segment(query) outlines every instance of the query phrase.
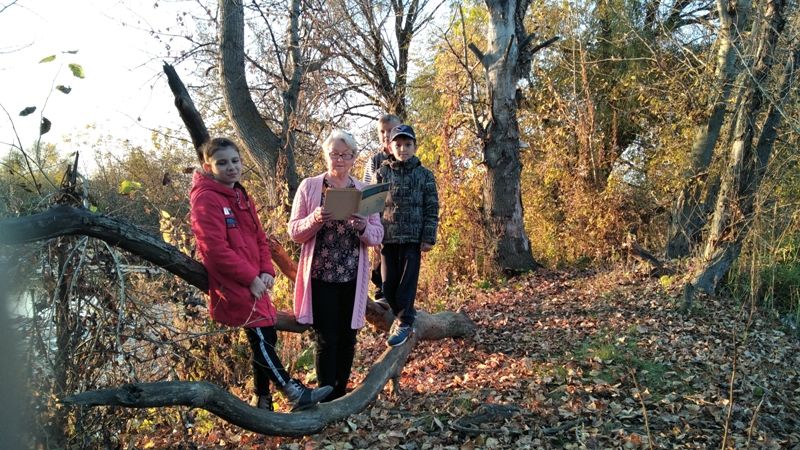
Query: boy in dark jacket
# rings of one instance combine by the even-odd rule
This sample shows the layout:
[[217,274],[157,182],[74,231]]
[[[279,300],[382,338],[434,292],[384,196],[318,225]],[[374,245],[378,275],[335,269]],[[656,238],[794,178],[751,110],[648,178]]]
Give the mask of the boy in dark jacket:
[[376,175],[378,182],[387,182],[391,184],[382,218],[384,229],[383,247],[381,251],[381,261],[384,296],[398,320],[387,342],[388,346],[399,346],[406,342],[413,332],[413,325],[416,313],[414,306],[421,260],[421,252],[428,252],[435,245],[438,222],[438,195],[435,180],[431,171],[424,167],[416,156],[417,147],[414,129],[408,125],[401,125],[392,129],[390,139],[392,153],[379,169]]

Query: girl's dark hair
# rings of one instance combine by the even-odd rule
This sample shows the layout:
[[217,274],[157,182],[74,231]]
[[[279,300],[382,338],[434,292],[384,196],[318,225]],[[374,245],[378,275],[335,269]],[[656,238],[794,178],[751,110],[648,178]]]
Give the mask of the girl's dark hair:
[[202,144],[199,150],[199,157],[201,157],[201,162],[205,162],[209,158],[213,156],[216,152],[224,148],[230,147],[234,149],[239,153],[241,153],[239,147],[233,140],[222,137],[218,137],[209,140]]

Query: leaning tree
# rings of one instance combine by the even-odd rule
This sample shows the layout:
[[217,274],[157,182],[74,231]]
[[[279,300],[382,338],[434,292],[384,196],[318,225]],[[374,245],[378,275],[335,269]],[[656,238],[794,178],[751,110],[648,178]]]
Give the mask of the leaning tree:
[[[399,375],[406,360],[418,340],[433,340],[451,337],[470,337],[474,332],[474,324],[464,313],[447,311],[434,314],[419,311],[416,324],[417,332],[406,345],[386,350],[368,373],[361,385],[341,399],[304,412],[287,414],[267,412],[251,406],[216,385],[206,382],[172,381],[133,383],[118,387],[77,393],[61,399],[64,404],[90,406],[121,406],[135,408],[145,408],[171,406],[187,406],[205,409],[227,421],[252,431],[270,435],[296,436],[317,432],[329,424],[364,409],[376,398],[390,379],[397,388]],[[59,205],[37,214],[0,221],[0,244],[16,245],[68,236],[82,235],[98,239],[144,259],[202,290],[206,290],[208,285],[207,273],[202,265],[171,245],[129,223],[73,206]],[[367,320],[376,328],[388,330],[393,320],[392,311],[370,301],[367,312]],[[302,332],[309,328],[297,323],[291,313],[280,312],[276,326],[279,331]],[[276,261],[287,273],[297,269],[293,264],[286,265],[284,261]]]
[[690,164],[683,174],[684,184],[672,208],[666,251],[667,258],[679,258],[689,256],[700,242],[701,231],[707,220],[708,212],[702,202],[703,193],[707,192],[710,179],[708,170],[712,160],[714,150],[723,128],[736,78],[744,69],[739,56],[744,54],[743,33],[751,6],[751,0],[739,0],[735,3],[724,0],[717,0],[716,5],[720,24],[716,44],[717,48],[715,73],[709,96],[705,121],[699,123],[695,131],[690,152]]
[[[686,285],[684,295],[685,307],[690,308],[696,291],[713,294],[738,257],[757,214],[758,197],[772,157],[779,130],[783,122],[792,122],[786,118],[785,109],[797,91],[794,83],[800,58],[800,43],[796,37],[800,23],[800,11],[790,9],[785,0],[765,0],[762,5],[763,18],[752,22],[750,49],[755,53],[745,57],[746,70],[743,71],[737,93],[735,114],[732,123],[732,140],[728,145],[720,187],[702,255],[690,282]],[[787,21],[791,23],[791,38],[782,36]],[[786,60],[782,69],[774,73],[773,66],[782,59]]]

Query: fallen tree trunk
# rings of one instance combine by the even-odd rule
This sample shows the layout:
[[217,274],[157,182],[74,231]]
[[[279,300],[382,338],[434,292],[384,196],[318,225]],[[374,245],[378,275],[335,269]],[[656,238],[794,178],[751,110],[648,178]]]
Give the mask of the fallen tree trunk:
[[84,392],[62,399],[65,404],[88,406],[119,406],[133,408],[144,408],[174,406],[186,406],[204,409],[231,423],[251,431],[267,435],[286,436],[301,436],[319,432],[328,425],[366,408],[378,396],[389,379],[398,376],[417,340],[415,335],[405,345],[386,350],[379,360],[375,363],[361,385],[347,395],[332,402],[319,405],[313,409],[292,413],[276,413],[254,408],[216,385],[206,382],[168,382],[128,384],[118,388]]
[[[435,340],[451,337],[469,337],[474,334],[475,325],[464,313],[447,311],[434,314],[418,311],[415,324],[416,332],[405,345],[387,350],[374,365],[360,386],[344,397],[311,410],[289,414],[272,413],[253,408],[221,388],[208,382],[166,382],[130,384],[117,388],[83,392],[64,398],[63,403],[87,406],[119,406],[137,408],[173,406],[186,406],[203,408],[229,422],[252,431],[269,435],[297,436],[318,432],[329,424],[363,410],[377,397],[389,379],[397,379],[408,356],[419,340]],[[63,205],[54,207],[38,214],[0,221],[0,244],[22,244],[69,235],[85,235],[97,238],[145,259],[176,275],[197,288],[206,290],[208,285],[207,274],[203,266],[174,247],[130,224],[82,209]],[[367,306],[367,321],[377,329],[388,330],[393,320],[391,310],[370,301]],[[310,327],[297,323],[292,313],[279,312],[276,327],[280,331],[303,332]]]
[[[79,208],[61,205],[37,214],[0,221],[0,244],[22,244],[70,235],[84,235],[94,237],[125,250],[150,262],[175,275],[201,290],[208,291],[207,273],[202,264],[186,255],[175,247],[131,224]],[[418,339],[433,340],[449,337],[470,337],[474,331],[474,323],[463,313],[445,311],[433,315],[418,310],[417,325]],[[367,320],[378,329],[388,330],[393,320],[392,312],[373,302],[369,302],[367,308]],[[278,315],[277,330],[291,332],[304,332],[310,327],[296,323],[293,313],[280,311]]]

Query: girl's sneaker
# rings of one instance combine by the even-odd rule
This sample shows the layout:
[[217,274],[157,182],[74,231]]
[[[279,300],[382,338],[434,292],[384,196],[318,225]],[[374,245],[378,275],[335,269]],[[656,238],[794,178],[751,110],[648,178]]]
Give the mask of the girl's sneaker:
[[292,405],[291,412],[307,409],[316,405],[322,400],[326,398],[332,391],[334,387],[328,386],[324,386],[314,389],[304,386],[299,380],[293,379],[283,386],[282,390]]

